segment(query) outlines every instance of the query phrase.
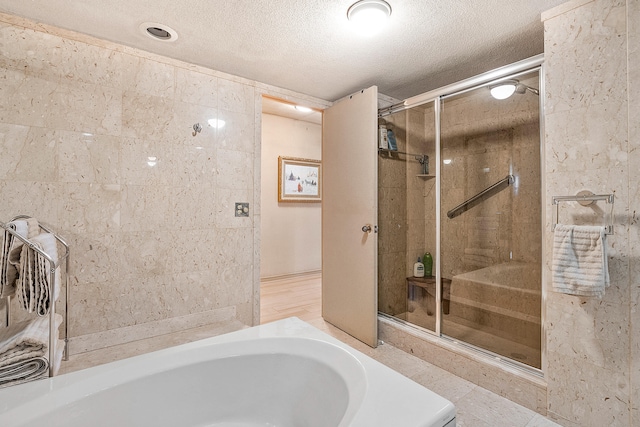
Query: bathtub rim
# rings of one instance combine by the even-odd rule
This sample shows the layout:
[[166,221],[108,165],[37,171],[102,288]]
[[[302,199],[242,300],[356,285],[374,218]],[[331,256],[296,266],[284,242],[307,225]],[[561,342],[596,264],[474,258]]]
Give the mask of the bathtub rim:
[[[366,355],[297,318],[289,318],[283,320],[156,351],[55,377],[0,389],[0,421],[16,403],[26,400],[31,401],[39,396],[45,395],[53,388],[62,390],[95,375],[109,376],[115,368],[134,366],[159,355],[164,355],[168,358],[183,351],[219,343],[239,343],[272,338],[302,338],[339,348],[347,353],[357,361],[366,373],[366,385],[362,400],[355,409],[352,419],[348,419],[349,412],[353,406],[350,401],[340,426],[372,426],[398,422],[407,426],[421,426],[444,425],[455,419],[455,407],[451,402],[396,372]],[[156,366],[155,371],[163,371]],[[421,409],[412,411],[416,406]]]

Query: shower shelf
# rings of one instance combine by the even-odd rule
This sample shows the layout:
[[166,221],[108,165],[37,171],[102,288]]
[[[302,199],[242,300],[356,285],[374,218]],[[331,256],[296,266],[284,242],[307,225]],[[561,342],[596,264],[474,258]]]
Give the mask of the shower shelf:
[[[394,153],[401,154],[409,156],[413,156],[420,164],[427,163],[428,165],[429,156],[424,154],[417,154],[399,151],[397,150],[392,150],[380,148],[378,150],[378,154],[389,154]],[[435,175],[429,174],[416,174],[417,177],[427,179],[435,178]],[[392,156],[387,158],[393,158]]]
[[380,153],[394,153],[412,156],[418,157],[422,157],[426,155],[423,154],[417,154],[399,151],[397,150],[392,150],[381,148],[379,148],[378,151]]

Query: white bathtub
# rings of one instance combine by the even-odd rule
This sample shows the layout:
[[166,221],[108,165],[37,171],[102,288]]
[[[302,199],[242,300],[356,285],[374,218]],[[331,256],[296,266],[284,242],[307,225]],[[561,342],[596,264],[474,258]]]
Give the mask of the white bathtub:
[[455,409],[452,403],[363,354],[297,319],[293,318],[155,352],[60,376],[0,390],[0,426],[66,426],[137,426],[320,427],[352,426],[373,427],[428,427],[455,426]]

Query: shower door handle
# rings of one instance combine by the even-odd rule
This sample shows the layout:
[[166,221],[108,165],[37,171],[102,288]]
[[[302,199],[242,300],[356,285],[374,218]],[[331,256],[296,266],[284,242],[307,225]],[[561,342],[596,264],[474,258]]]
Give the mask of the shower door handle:
[[362,230],[363,232],[370,233],[372,230],[371,226],[368,224],[364,226],[363,225]]

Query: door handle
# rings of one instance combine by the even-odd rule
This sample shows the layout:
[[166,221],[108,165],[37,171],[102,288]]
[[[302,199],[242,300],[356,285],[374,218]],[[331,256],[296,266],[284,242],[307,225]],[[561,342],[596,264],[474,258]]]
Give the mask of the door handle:
[[371,226],[367,224],[368,225],[363,226],[362,229],[363,232],[370,233],[372,230]]

